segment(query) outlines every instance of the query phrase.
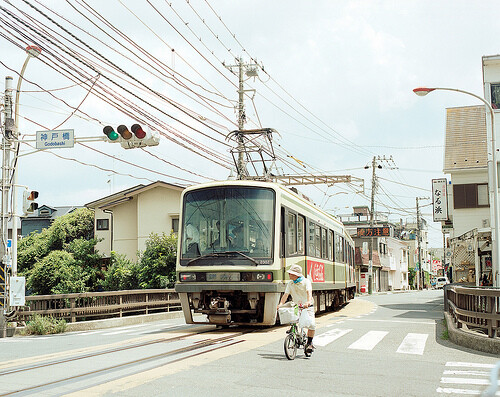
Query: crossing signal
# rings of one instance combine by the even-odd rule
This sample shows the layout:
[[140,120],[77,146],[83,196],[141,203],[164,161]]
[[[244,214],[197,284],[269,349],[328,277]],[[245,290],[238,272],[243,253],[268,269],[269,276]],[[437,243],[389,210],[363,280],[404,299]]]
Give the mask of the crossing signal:
[[34,200],[38,198],[38,193],[37,191],[33,191],[25,190],[23,193],[23,210],[24,214],[33,213],[37,208],[38,210],[38,203],[34,202]]
[[159,135],[156,133],[148,133],[138,124],[133,124],[129,130],[126,125],[119,125],[115,132],[114,128],[110,126],[106,126],[103,128],[103,132],[107,137],[108,142],[119,142],[123,148],[127,149],[151,146],[155,146],[159,144]]

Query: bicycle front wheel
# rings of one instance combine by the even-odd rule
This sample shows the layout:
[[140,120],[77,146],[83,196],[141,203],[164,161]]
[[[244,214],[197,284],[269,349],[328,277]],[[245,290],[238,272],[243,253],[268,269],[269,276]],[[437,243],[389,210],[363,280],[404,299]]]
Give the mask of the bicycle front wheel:
[[285,339],[284,344],[284,349],[287,359],[292,360],[296,357],[297,348],[296,343],[296,338],[295,334],[288,334]]

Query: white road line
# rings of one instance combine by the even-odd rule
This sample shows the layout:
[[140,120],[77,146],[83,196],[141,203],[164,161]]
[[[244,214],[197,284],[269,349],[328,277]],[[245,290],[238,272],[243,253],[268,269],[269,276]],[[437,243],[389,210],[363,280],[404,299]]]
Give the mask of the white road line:
[[412,333],[408,333],[398,348],[396,353],[413,354],[423,355],[427,338],[428,338],[428,334]]
[[317,346],[325,346],[337,339],[348,333],[352,331],[352,329],[333,329],[324,333],[314,337],[314,345]]
[[414,321],[394,320],[390,320],[372,319],[367,319],[349,318],[351,319],[346,319],[346,321],[354,321],[373,322],[394,323],[418,324],[432,325],[436,325],[436,323],[434,322]]
[[491,369],[495,367],[495,364],[472,363],[469,362],[447,362],[444,366],[451,367],[458,367],[477,368],[484,368]]
[[476,376],[481,376],[488,377],[490,376],[490,372],[486,371],[469,371],[451,370],[445,370],[442,375],[460,375],[465,376],[463,375]]
[[485,379],[463,378],[454,378],[442,377],[441,379],[441,383],[450,384],[456,384],[477,385],[490,385],[490,384],[489,380]]
[[385,331],[370,331],[364,335],[348,347],[349,349],[366,350],[371,350],[389,333]]

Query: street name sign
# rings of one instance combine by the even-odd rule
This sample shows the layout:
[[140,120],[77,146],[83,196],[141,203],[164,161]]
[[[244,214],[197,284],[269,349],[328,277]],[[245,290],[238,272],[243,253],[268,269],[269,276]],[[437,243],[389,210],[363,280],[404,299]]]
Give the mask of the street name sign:
[[36,131],[36,148],[39,149],[70,148],[74,147],[74,129],[68,129],[64,130],[58,130]]

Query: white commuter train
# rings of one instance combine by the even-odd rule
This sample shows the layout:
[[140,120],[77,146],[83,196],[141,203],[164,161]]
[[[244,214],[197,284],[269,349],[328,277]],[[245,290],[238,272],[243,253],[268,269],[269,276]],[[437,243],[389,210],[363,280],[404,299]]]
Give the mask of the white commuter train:
[[186,323],[197,323],[193,317],[195,313],[206,314],[208,323],[222,325],[274,325],[276,321],[276,308],[288,280],[287,269],[293,264],[299,264],[312,282],[316,312],[332,309],[353,298],[355,293],[354,270],[354,243],[339,220],[320,209],[308,200],[293,190],[277,183],[242,180],[209,183],[190,187],[183,191],[176,272],[177,281],[175,287],[179,295]]

